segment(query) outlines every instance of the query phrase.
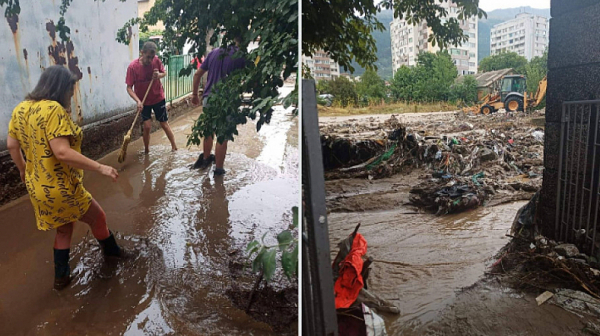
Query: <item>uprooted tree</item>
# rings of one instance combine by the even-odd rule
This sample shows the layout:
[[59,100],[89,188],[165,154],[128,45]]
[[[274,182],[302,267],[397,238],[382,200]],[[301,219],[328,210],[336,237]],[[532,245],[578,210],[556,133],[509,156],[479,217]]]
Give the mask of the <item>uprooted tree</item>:
[[[248,1],[230,0],[158,0],[149,12],[145,13],[143,18],[133,18],[119,30],[117,41],[129,44],[128,33],[133,25],[138,24],[141,31],[147,31],[148,27],[162,21],[165,27],[160,47],[164,57],[168,58],[175,50],[179,50],[187,43],[191,43],[190,53],[200,56],[205,55],[208,45],[215,45],[220,41],[222,46],[232,45],[234,37],[238,35],[242,37],[242,44],[238,53],[234,57],[246,57],[248,66],[231,73],[225,81],[220,81],[214,88],[208,105],[192,127],[192,132],[188,137],[188,144],[199,145],[202,137],[215,134],[218,141],[233,140],[237,134],[236,126],[247,123],[247,118],[256,119],[258,114],[257,127],[258,131],[264,123],[269,123],[272,113],[272,107],[279,102],[278,89],[291,74],[297,72],[298,54],[298,0],[252,0]],[[191,64],[180,71],[180,76],[190,75],[195,69],[195,64]],[[252,104],[242,105],[242,93],[252,93]],[[284,102],[285,107],[293,106],[296,93],[291,93]],[[250,52],[246,52],[248,45],[256,41],[257,47]]]
[[373,69],[376,59],[376,44],[372,34],[375,30],[384,31],[384,26],[375,16],[383,9],[393,9],[395,18],[405,18],[409,24],[416,24],[425,21],[432,32],[428,41],[444,49],[451,45],[459,45],[469,40],[460,27],[460,21],[476,16],[480,18],[487,15],[479,7],[479,0],[453,0],[459,10],[457,18],[446,18],[448,14],[447,10],[441,6],[440,0],[384,0],[377,3],[373,0],[342,1],[320,0],[302,0],[302,12],[303,27],[311,27],[303,29],[302,44],[303,53],[310,56],[317,50],[324,50],[337,62],[343,67],[353,72],[352,61],[356,61],[361,67]]

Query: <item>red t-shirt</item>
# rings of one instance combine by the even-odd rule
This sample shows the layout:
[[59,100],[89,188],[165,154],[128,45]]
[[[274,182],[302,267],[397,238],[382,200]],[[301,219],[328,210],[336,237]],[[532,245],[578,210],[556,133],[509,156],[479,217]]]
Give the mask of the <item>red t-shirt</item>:
[[[144,65],[140,62],[139,58],[131,62],[127,69],[126,82],[127,86],[133,86],[134,91],[140,100],[143,100],[145,94],[152,77],[154,69],[156,69],[161,73],[165,73],[165,68],[157,55],[155,57],[150,65]],[[159,80],[155,80],[143,105],[154,105],[165,99],[165,96],[162,84]]]

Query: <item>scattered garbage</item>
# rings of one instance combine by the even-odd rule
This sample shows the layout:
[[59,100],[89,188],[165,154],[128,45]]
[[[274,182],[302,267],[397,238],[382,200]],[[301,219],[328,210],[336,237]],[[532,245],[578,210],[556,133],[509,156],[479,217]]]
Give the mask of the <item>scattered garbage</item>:
[[540,295],[536,298],[536,303],[537,301],[538,306],[544,303],[554,296],[554,295],[552,292],[546,291]]
[[[421,120],[403,124],[394,116],[382,123],[370,118],[365,121],[349,120],[343,124],[327,125],[321,127],[326,180],[345,178],[359,178],[378,179],[422,169],[434,178],[424,178],[411,191],[410,203],[439,214],[454,213],[478,207],[493,199],[511,201],[519,199],[528,199],[541,188],[543,168],[543,131],[528,124],[527,120],[536,117],[536,112],[530,115],[514,114],[469,117],[468,123],[458,118],[444,122]],[[462,191],[447,189],[450,182]]]

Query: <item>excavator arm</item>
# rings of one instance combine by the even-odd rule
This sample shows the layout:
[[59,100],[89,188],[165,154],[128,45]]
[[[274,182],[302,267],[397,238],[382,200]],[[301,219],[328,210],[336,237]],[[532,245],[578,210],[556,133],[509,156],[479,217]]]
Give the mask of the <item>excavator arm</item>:
[[545,76],[539,83],[538,88],[535,94],[532,98],[531,107],[537,107],[545,97],[547,88],[547,77]]

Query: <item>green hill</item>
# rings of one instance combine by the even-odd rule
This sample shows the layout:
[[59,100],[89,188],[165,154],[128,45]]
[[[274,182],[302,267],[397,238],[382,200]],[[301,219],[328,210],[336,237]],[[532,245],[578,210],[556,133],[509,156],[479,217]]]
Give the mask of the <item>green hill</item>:
[[[377,31],[373,32],[373,36],[376,42],[378,61],[374,62],[378,69],[378,74],[385,79],[391,79],[392,75],[392,65],[391,42],[391,38],[389,30],[389,25],[393,18],[393,10],[386,10],[381,12],[377,16],[378,20],[387,28],[383,32]],[[364,69],[354,62],[352,63],[355,68],[354,76],[359,76],[364,73]]]

